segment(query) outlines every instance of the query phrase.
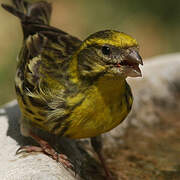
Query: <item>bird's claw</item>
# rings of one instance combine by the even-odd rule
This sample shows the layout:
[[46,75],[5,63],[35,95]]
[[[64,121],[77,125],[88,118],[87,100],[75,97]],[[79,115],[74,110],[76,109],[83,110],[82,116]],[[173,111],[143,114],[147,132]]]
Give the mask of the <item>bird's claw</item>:
[[35,146],[20,146],[22,147],[18,148],[15,154],[17,155],[23,153],[23,152],[27,153],[34,152],[42,152],[43,151],[41,147]]
[[51,146],[47,145],[42,147],[34,146],[23,146],[17,149],[16,154],[17,155],[21,154],[22,153],[38,152],[43,152],[48,155],[52,157],[52,159],[56,160],[58,162],[62,163],[65,167],[73,169],[74,168],[73,166],[68,159],[68,157],[66,155],[57,153]]

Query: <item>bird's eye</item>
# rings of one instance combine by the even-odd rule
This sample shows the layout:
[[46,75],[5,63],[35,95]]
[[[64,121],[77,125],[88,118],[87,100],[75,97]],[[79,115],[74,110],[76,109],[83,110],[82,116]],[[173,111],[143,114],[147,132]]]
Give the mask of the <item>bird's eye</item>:
[[111,53],[111,49],[107,46],[103,46],[102,49],[102,53],[105,55],[110,55]]

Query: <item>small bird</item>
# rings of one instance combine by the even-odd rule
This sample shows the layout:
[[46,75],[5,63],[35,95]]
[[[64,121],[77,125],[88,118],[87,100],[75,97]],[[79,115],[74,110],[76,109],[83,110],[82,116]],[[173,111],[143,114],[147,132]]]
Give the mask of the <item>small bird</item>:
[[111,30],[105,30],[94,33],[82,41],[79,39],[63,31],[49,25],[52,9],[50,3],[43,1],[32,3],[22,0],[12,0],[13,6],[2,3],[2,7],[20,19],[24,36],[22,48],[18,57],[17,71],[15,77],[15,88],[18,102],[22,115],[20,123],[22,135],[31,137],[41,146],[24,146],[19,149],[18,152],[22,150],[28,152],[43,152],[67,166],[71,168],[71,164],[65,155],[56,153],[56,152],[43,137],[38,136],[35,129],[41,130],[59,137],[63,136],[74,139],[83,138],[91,138],[91,143],[94,149],[97,153],[101,161],[107,175],[110,176],[101,153],[102,146],[99,135],[109,131],[119,125],[126,117],[130,111],[133,103],[133,98],[130,87],[126,81],[126,77],[141,77],[141,72],[139,65],[143,65],[143,61],[139,53],[139,46],[136,40],[132,37],[122,32]]

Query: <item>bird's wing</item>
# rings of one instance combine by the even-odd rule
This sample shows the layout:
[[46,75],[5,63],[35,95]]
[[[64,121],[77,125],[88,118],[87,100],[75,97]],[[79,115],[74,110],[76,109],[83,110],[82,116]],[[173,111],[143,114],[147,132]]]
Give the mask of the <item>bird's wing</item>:
[[[19,59],[16,78],[16,84],[23,93],[19,93],[25,98],[26,104],[30,104],[29,109],[33,112],[38,110],[40,114],[44,114],[43,116],[39,116],[35,119],[31,118],[32,122],[36,121],[42,123],[43,128],[47,128],[47,130],[56,133],[60,133],[65,125],[61,127],[61,123],[65,123],[65,119],[70,115],[71,109],[76,106],[72,103],[70,108],[67,101],[69,89],[73,89],[73,85],[69,85],[68,75],[67,71],[69,62],[71,59],[71,57],[81,43],[81,41],[63,32],[53,28],[49,27],[40,27],[43,29],[39,31],[34,34],[28,36],[22,49],[20,54]],[[27,108],[24,108],[25,112]]]
[[[58,82],[62,82],[63,78],[65,78],[66,72],[66,67],[71,59],[71,57],[80,45],[82,41],[64,32],[49,26],[35,24],[30,26],[34,29],[34,33],[31,34],[25,39],[24,44],[19,57],[18,68],[19,72],[27,82],[26,86],[29,86],[31,90],[39,87],[39,82],[46,80],[47,83],[51,83],[53,80]],[[49,84],[53,89],[52,84]]]

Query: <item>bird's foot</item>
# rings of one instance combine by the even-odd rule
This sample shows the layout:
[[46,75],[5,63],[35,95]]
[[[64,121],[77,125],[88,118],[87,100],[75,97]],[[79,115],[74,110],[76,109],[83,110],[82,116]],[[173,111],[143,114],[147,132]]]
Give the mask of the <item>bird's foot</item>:
[[40,145],[40,147],[36,146],[23,146],[19,148],[16,152],[16,154],[19,154],[23,152],[29,153],[32,152],[42,152],[52,157],[52,159],[56,160],[57,162],[61,162],[65,167],[69,168],[73,168],[73,166],[69,161],[67,156],[66,155],[57,153],[49,144],[48,142],[40,138],[33,135],[33,139],[35,139]]

